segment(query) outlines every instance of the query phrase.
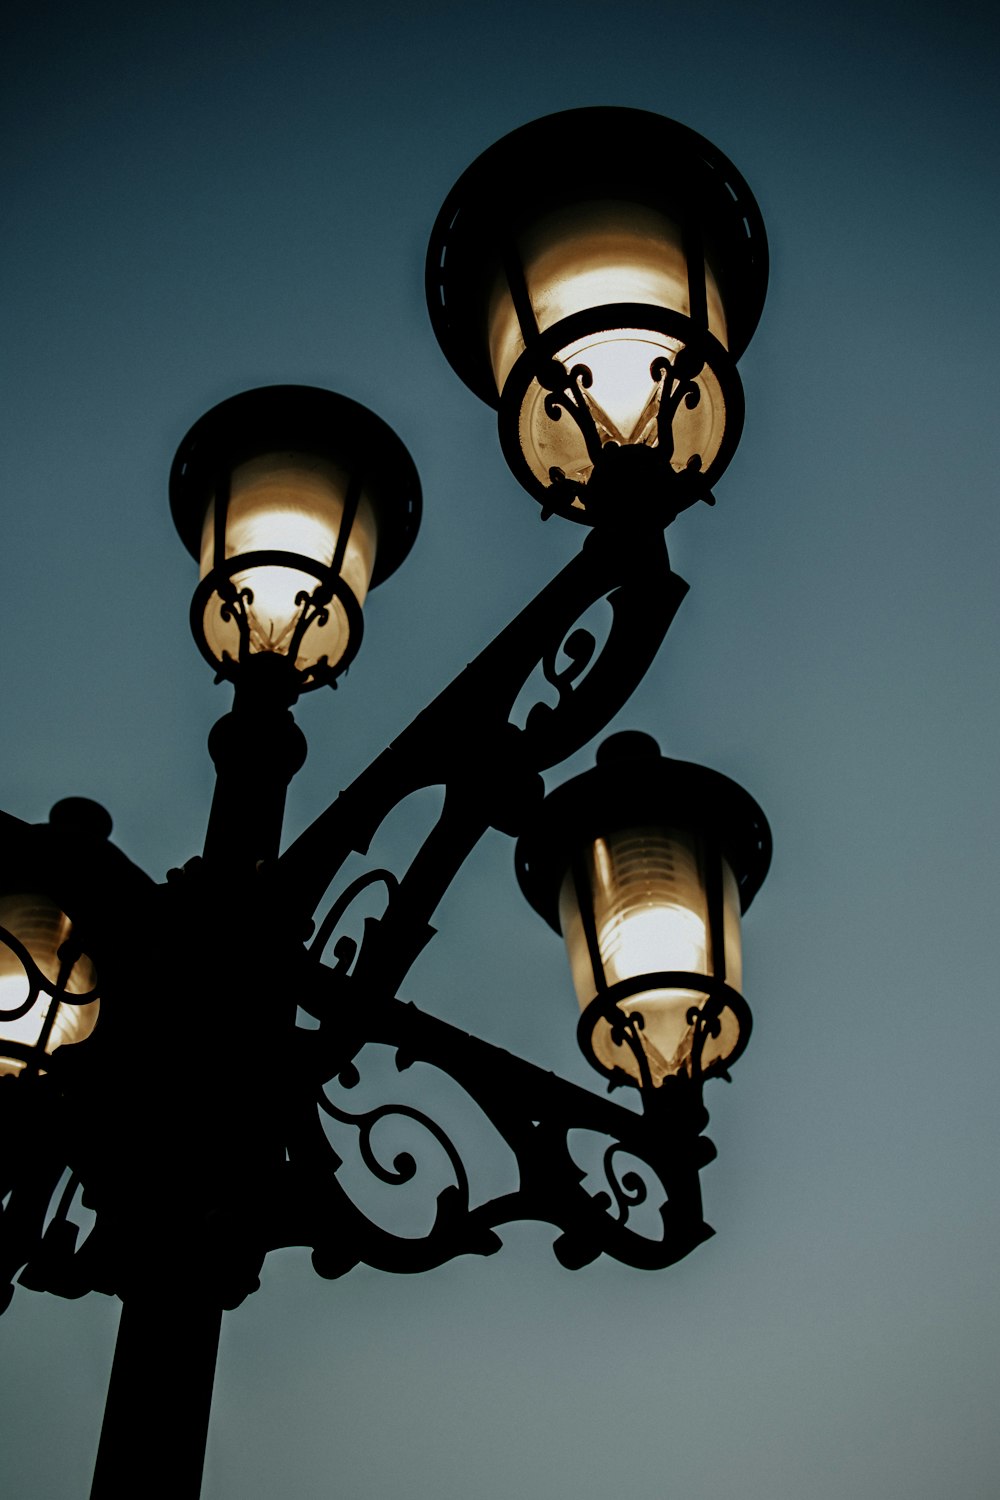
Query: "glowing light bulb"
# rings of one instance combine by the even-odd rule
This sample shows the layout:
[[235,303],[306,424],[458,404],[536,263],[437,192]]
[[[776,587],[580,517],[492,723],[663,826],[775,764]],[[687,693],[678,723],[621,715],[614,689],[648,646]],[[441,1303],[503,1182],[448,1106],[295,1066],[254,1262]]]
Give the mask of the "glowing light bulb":
[[699,973],[705,972],[706,956],[705,924],[697,912],[673,905],[635,907],[612,917],[600,934],[599,945],[609,983],[643,974],[665,970],[675,970]]

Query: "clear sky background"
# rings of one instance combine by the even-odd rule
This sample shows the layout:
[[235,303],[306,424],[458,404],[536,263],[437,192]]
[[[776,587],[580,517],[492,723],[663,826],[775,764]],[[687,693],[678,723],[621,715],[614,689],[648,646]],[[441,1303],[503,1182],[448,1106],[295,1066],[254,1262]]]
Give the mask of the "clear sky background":
[[[675,1269],[650,1275],[604,1261],[576,1274],[557,1266],[544,1227],[511,1228],[502,1253],[409,1279],[361,1269],[332,1285],[315,1277],[305,1250],[271,1256],[260,1293],[224,1319],[204,1499],[602,1500],[612,1494],[710,1500],[994,1500],[998,1479],[996,794],[998,201],[997,26],[988,5],[612,4],[310,5],[13,6],[3,44],[2,620],[0,801],[31,821],[68,793],[107,804],[121,848],[157,876],[200,850],[212,787],[206,732],[228,705],[187,633],[195,567],[171,528],[165,487],[174,447],[200,413],[237,390],[278,381],[326,385],[371,406],[399,432],[422,473],[426,518],[411,559],[368,600],[365,647],[344,684],[299,706],[311,754],[289,797],[288,833],[302,828],[576,550],[579,530],[539,515],[504,467],[492,414],[461,386],[434,343],[422,296],[423,255],[437,207],[465,165],[510,128],[559,108],[612,103],[656,110],[703,132],[735,161],[758,197],[770,235],[773,279],[761,326],[742,364],[748,425],[715,507],[685,514],[670,532],[671,558],[692,587],[660,658],[616,726],[648,729],[668,752],[722,769],[758,797],[774,828],[775,865],[745,924],[747,986],[756,1032],[732,1082],[707,1090],[719,1160],[704,1173],[706,1215],[718,1235]],[[439,934],[412,973],[405,997],[566,1075],[602,1087],[575,1052],[575,1004],[562,948],[517,893],[509,840],[485,839],[439,913]],[[89,1491],[118,1307],[96,1294],[74,1304],[20,1290],[0,1327],[4,1489],[25,1500],[75,1500]],[[178,1001],[162,1036],[178,1053],[178,1108],[194,1034],[177,953]],[[413,828],[406,818],[375,855],[392,859]],[[551,786],[592,761],[592,749],[548,778]],[[269,1084],[265,1050],[245,1103]]]

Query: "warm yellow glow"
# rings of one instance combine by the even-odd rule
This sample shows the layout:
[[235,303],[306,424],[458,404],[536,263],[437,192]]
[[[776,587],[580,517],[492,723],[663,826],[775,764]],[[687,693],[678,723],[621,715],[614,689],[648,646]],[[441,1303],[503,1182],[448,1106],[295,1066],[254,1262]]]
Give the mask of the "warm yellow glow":
[[[237,467],[232,476],[225,535],[225,559],[266,551],[297,553],[329,567],[334,559],[343,518],[348,476],[333,464],[309,454],[270,453]],[[304,608],[298,596],[312,596],[320,582],[312,573],[277,562],[237,570],[232,579],[235,588],[253,593],[247,608],[251,652],[287,653]],[[364,602],[375,562],[376,528],[371,500],[363,493],[348,537],[340,574],[359,604]],[[336,599],[328,606],[326,623],[316,622],[305,631],[295,658],[302,671],[325,655],[332,666],[342,657],[348,641],[348,620],[342,605]],[[222,618],[220,597],[212,596],[206,607],[204,622],[209,645],[218,658],[239,655],[239,635],[235,621]],[[201,577],[213,567],[215,543],[215,502],[208,507],[202,535]]]
[[[653,973],[676,971],[709,976],[716,972],[710,942],[701,848],[695,839],[680,830],[645,828],[623,831],[593,844],[583,861],[584,897],[591,903],[604,988]],[[707,993],[696,988],[656,988],[639,990],[620,1003],[624,1013],[641,1012],[644,1022],[643,1045],[654,1081],[689,1068],[694,1031],[687,1014],[705,1003]],[[560,918],[581,1009],[590,1003],[598,989],[573,874],[567,874],[560,896]],[[738,990],[742,982],[739,935],[739,899],[734,877],[723,861],[724,930],[728,982]],[[601,1023],[594,1034],[595,1053],[607,1067],[620,1066],[637,1078],[640,1073],[628,1046],[614,1046],[607,1023]],[[706,1042],[703,1058],[705,1064],[730,1052],[736,1041],[735,1024],[726,1012],[721,1036]]]
[[[673,364],[681,347],[677,340],[635,329],[622,329],[579,340],[559,351],[558,359],[568,372],[581,363],[592,373],[592,385],[576,392],[588,405],[602,442],[658,446],[657,418],[662,394],[674,388],[669,373],[662,384],[652,378],[651,366],[662,358]],[[547,391],[535,380],[524,395],[519,422],[520,445],[535,476],[547,485],[551,468],[559,468],[566,477],[585,484],[593,466],[582,431],[570,413],[564,411],[556,421],[546,412]],[[724,435],[726,415],[721,389],[713,372],[706,366],[695,379],[700,398],[692,409],[682,399],[671,423],[673,442],[672,467],[679,472],[696,453],[706,469],[716,457]]]
[[[609,920],[600,933],[599,943],[608,983],[665,968],[701,973],[706,972],[706,938],[704,922],[698,914],[677,906],[648,905],[636,907]],[[668,954],[670,962],[663,962]]]
[[[607,200],[582,203],[544,215],[519,237],[517,246],[536,323],[543,332],[569,315],[612,303],[641,303],[690,315],[688,272],[678,227],[661,212],[632,202]],[[507,282],[499,278],[490,307],[490,354],[498,391],[502,390],[513,365],[525,347]],[[709,330],[725,345],[727,338],[725,317],[719,292],[709,267],[705,263],[694,272],[705,280]]]
[[[24,1064],[18,1059],[3,1056],[3,1042],[18,1042],[31,1046],[39,1042],[46,1027],[51,1005],[56,1004],[44,1046],[48,1054],[60,1045],[80,1042],[93,1032],[99,1009],[98,999],[79,1006],[57,1002],[42,992],[26,1015],[8,1020],[1,1012],[16,1009],[27,1000],[31,989],[26,971],[19,957],[0,937],[0,1075],[20,1072]],[[46,980],[71,995],[83,995],[94,989],[97,979],[91,960],[81,955],[67,975],[60,952],[72,933],[69,919],[47,897],[35,895],[9,895],[0,897],[0,926],[15,936],[25,946]]]

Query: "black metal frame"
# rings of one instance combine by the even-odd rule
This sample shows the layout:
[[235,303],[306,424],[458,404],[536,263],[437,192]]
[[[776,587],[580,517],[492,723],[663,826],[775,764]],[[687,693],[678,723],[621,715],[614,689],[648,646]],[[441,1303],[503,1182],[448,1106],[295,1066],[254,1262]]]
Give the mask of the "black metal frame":
[[[218,778],[204,854],[156,885],[97,833],[100,809],[85,836],[5,819],[10,847],[29,854],[25,865],[49,871],[49,885],[98,969],[102,1010],[91,1038],[56,1050],[36,1077],[0,1080],[0,1273],[33,1289],[76,1298],[92,1289],[120,1295],[125,1304],[91,1497],[116,1500],[154,1443],[163,1456],[162,1480],[177,1495],[198,1495],[221,1313],[255,1290],[264,1255],[283,1245],[308,1245],[319,1274],[336,1278],[361,1262],[396,1272],[418,1272],[464,1254],[492,1254],[506,1222],[536,1218],[558,1229],[553,1251],[567,1268],[582,1267],[603,1253],[645,1269],[673,1264],[711,1235],[702,1212],[699,1169],[714,1157],[699,1083],[642,1094],[642,1113],[565,1081],[398,999],[398,987],[431,936],[435,905],[487,827],[517,834],[542,797],[541,772],[587,742],[625,702],[653,659],[687,587],[670,569],[661,530],[588,535],[579,554],[282,856],[276,858],[285,787],[305,751],[287,706],[298,687],[293,666],[278,656],[251,657],[238,681],[235,708],[212,731]],[[369,1044],[393,1049],[398,1070],[422,1062],[456,1082],[512,1152],[517,1186],[484,1203],[454,1142],[428,1113],[399,1102],[351,1112],[329,1090],[358,1082],[358,1056]],[[452,1180],[435,1192],[432,1225],[419,1237],[390,1232],[348,1194],[337,1175],[342,1163],[323,1121],[356,1130],[361,1158],[377,1182],[400,1185],[418,1174],[411,1150],[383,1160],[375,1137],[391,1117],[443,1151]],[[372,870],[337,892],[308,947],[312,915],[351,852],[363,852],[386,815],[416,788],[444,785],[443,812],[405,873]],[[167,956],[184,966],[184,1002],[198,1018],[195,1065],[180,1069],[162,1029],[178,990]],[[361,889],[382,881],[389,897],[381,919],[367,919],[361,944],[335,934],[339,922]],[[509,721],[515,701],[538,666],[558,701],[534,705],[520,730]],[[602,1139],[604,1185],[593,1189],[572,1150],[577,1130]],[[576,623],[602,597],[611,604],[611,628],[602,647]],[[247,778],[239,722],[254,715],[255,775]],[[97,1218],[82,1245],[75,1213],[80,1194]],[[658,1232],[630,1221],[650,1195]],[[259,1075],[262,1054],[268,1068],[248,1114],[245,1084]],[[186,1372],[179,1387],[167,1355],[173,1343]],[[319,1021],[317,1030],[296,1025],[297,1005]],[[169,1413],[171,1443],[162,1444],[161,1413]],[[332,941],[335,964],[320,961]]]
[[[464,859],[489,826],[517,833],[542,795],[539,772],[581,747],[617,712],[646,671],[687,588],[670,569],[661,532],[588,536],[579,554],[282,856],[255,868],[259,844],[241,843],[238,827],[249,812],[238,792],[228,796],[225,756],[205,854],[157,887],[106,844],[102,874],[62,844],[58,896],[101,974],[101,1022],[92,1038],[54,1053],[37,1084],[53,1115],[38,1141],[53,1155],[53,1190],[66,1165],[77,1173],[98,1218],[84,1247],[76,1249],[66,1194],[43,1235],[46,1207],[34,1186],[15,1185],[0,1226],[17,1232],[5,1250],[5,1267],[31,1286],[74,1296],[92,1288],[128,1293],[117,1186],[101,1164],[111,1120],[127,1110],[139,1089],[170,1088],[171,1062],[155,1053],[153,1016],[136,1009],[136,983],[153,1011],[170,986],[145,971],[143,956],[168,930],[175,949],[199,962],[185,984],[206,1014],[206,1054],[225,1046],[232,1060],[266,1046],[287,1068],[265,1122],[259,1122],[253,1209],[236,1193],[223,1212],[192,1179],[187,1194],[207,1250],[202,1282],[224,1306],[239,1301],[253,1283],[261,1255],[280,1244],[309,1243],[327,1275],[359,1261],[413,1271],[462,1253],[497,1249],[496,1226],[516,1218],[538,1217],[560,1228],[559,1257],[579,1265],[602,1250],[636,1265],[667,1265],[705,1237],[696,1177],[709,1149],[694,1135],[684,1148],[671,1130],[650,1129],[633,1110],[595,1097],[401,1002],[396,992],[432,933],[433,910]],[[456,1178],[425,1240],[395,1239],[371,1224],[337,1184],[335,1156],[320,1129],[331,1079],[351,1080],[357,1054],[369,1042],[395,1047],[400,1067],[421,1059],[460,1082],[515,1152],[523,1178],[518,1192],[470,1210],[467,1177],[450,1148]],[[313,912],[351,851],[364,852],[385,816],[414,790],[433,784],[446,788],[442,815],[402,876],[374,871],[337,894],[315,936],[335,946],[332,968],[304,945]],[[584,1190],[567,1142],[573,1128],[595,1129],[650,1166],[664,1188],[663,1239],[649,1240],[629,1228],[620,1190],[603,1199]],[[252,1036],[235,1046],[211,1004],[245,935],[254,932],[256,977],[241,976],[241,1011]],[[389,898],[382,918],[368,920],[359,949],[335,935],[336,925],[363,884],[384,879]],[[185,1108],[217,1123],[231,1101],[215,1076],[184,1082]],[[252,703],[279,743],[290,734],[287,706],[249,678],[237,687]],[[555,705],[535,704],[521,730],[510,724],[510,710],[537,666],[558,694]],[[612,605],[612,624],[602,649],[576,622],[602,597]],[[255,753],[255,801],[260,802],[260,767],[269,765],[283,795],[289,759],[266,749]],[[295,1028],[293,999],[320,1020],[316,1031]],[[19,840],[51,842],[52,829],[19,826]],[[15,1119],[27,1079],[2,1089]],[[132,1184],[141,1166],[121,1144],[122,1176]],[[375,1121],[362,1113],[356,1126],[367,1139]],[[269,658],[273,678],[281,677],[280,658]],[[258,838],[276,845],[271,825]],[[665,1103],[642,1101],[659,1116]],[[130,1075],[140,1056],[142,1083]]]
[[[402,1001],[398,991],[429,939],[438,902],[487,828],[519,835],[541,805],[542,775],[597,735],[627,701],[652,662],[688,586],[670,569],[662,528],[681,505],[705,497],[709,474],[673,476],[670,503],[651,502],[644,479],[622,448],[613,474],[603,454],[586,503],[600,524],[565,568],[280,856],[284,792],[306,751],[289,706],[310,686],[287,657],[243,651],[230,665],[236,702],[209,737],[218,775],[204,852],[158,885],[108,842],[109,820],[93,803],[37,828],[0,814],[14,876],[39,871],[98,971],[101,1014],[93,1035],[0,1085],[0,1274],[70,1298],[94,1290],[121,1295],[125,1305],[92,1496],[118,1499],[155,1446],[161,1486],[177,1496],[198,1494],[221,1312],[254,1291],[263,1257],[278,1246],[309,1245],[319,1274],[336,1278],[361,1263],[407,1273],[500,1248],[499,1227],[532,1218],[557,1228],[554,1253],[570,1268],[606,1253],[631,1266],[667,1266],[713,1233],[703,1221],[699,1169],[712,1159],[699,1069],[633,1095],[635,1109],[563,1080]],[[319,427],[347,413],[361,452],[372,440],[383,461],[375,584],[406,555],[419,519],[419,487],[408,455],[386,426],[346,399],[290,386],[233,398],[193,427],[174,461],[170,497],[180,533],[196,557],[207,498],[223,495],[238,455],[309,446]],[[766,245],[754,202],[730,163],[693,132],[636,111],[577,111],[598,136],[654,123],[662,148],[680,147],[671,200],[707,196],[709,233],[740,229],[721,266],[742,310],[730,342],[736,356],[754,330],[766,280]],[[437,1120],[402,1101],[352,1111],[330,1090],[355,1086],[366,1046],[391,1048],[399,1071],[420,1063],[450,1076],[491,1124],[517,1163],[517,1187],[482,1204],[460,1151]],[[386,1119],[403,1119],[444,1155],[452,1180],[436,1194],[433,1223],[422,1236],[391,1233],[346,1192],[325,1122],[356,1131],[360,1158],[377,1181],[391,1186],[416,1179],[413,1153],[384,1160],[377,1137]],[[434,324],[447,356],[482,395],[482,370],[467,360],[468,314],[480,294],[455,271],[454,243],[484,234],[482,177],[472,215],[449,197],[431,245]],[[384,818],[415,790],[443,786],[443,810],[405,872],[373,870],[337,889],[348,856],[366,853]],[[360,944],[336,932],[353,899],[375,882],[387,890],[384,914],[366,920]],[[338,582],[295,554],[266,554],[319,577],[319,590],[302,600],[301,628],[338,593]],[[602,1136],[605,1184],[593,1190],[573,1153],[572,1132]],[[534,704],[521,729],[511,721],[514,704],[539,668],[557,701]],[[739,382],[707,335],[696,341],[741,418]],[[598,600],[610,603],[611,626],[601,646],[578,622]],[[180,1001],[197,1022],[175,1055],[169,1021]],[[196,611],[233,573],[219,558],[196,595]],[[533,126],[487,154],[502,178],[512,142],[539,141]],[[653,1193],[659,1230],[651,1235],[631,1215]],[[75,1216],[78,1197],[97,1217],[82,1244]],[[723,982],[699,1014],[707,1031],[727,990]],[[681,400],[696,369],[669,376]],[[174,1341],[185,1364],[180,1382],[165,1346]],[[271,423],[277,389],[279,418],[264,440],[254,415]],[[614,479],[624,503],[596,503]],[[253,731],[253,767],[246,765],[246,725]],[[593,167],[585,151],[573,165],[577,176]],[[241,596],[231,587],[228,604],[239,620]],[[319,1027],[297,1025],[299,1006]],[[626,1033],[639,1023],[617,1012]]]

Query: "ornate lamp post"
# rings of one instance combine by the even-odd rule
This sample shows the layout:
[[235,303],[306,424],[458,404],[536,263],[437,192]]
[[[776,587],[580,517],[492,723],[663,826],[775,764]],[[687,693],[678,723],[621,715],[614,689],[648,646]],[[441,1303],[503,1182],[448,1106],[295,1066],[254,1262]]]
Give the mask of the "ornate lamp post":
[[[364,597],[405,559],[420,523],[420,488],[410,456],[382,420],[341,395],[299,386],[246,391],[208,412],[181,442],[169,484],[176,526],[202,570],[190,616],[197,644],[235,698],[209,738],[218,778],[203,853],[157,884],[110,843],[111,819],[95,803],[69,798],[39,827],[1,814],[6,859],[0,874],[1,1271],[36,1291],[119,1294],[124,1309],[92,1495],[123,1494],[152,1450],[172,1494],[198,1495],[221,1313],[251,1293],[269,1249],[308,1244],[318,1273],[337,1278],[359,1263],[408,1272],[500,1248],[499,1227],[522,1217],[553,1223],[560,1262],[580,1268],[602,1253],[650,1269],[675,1262],[705,1239],[698,1170],[711,1158],[701,1086],[741,1054],[751,1027],[741,979],[740,918],[767,874],[768,825],[753,799],[718,772],[662,758],[646,735],[614,735],[598,753],[598,767],[544,797],[541,775],[601,733],[648,670],[688,586],[671,571],[662,533],[679,511],[710,493],[737,445],[743,408],[735,361],[756,327],[766,284],[766,245],[757,207],[738,172],[712,146],[680,125],[635,110],[595,109],[556,115],[518,130],[480,157],[450,193],[432,234],[427,279],[432,320],[445,353],[470,387],[499,410],[501,445],[515,475],[544,508],[592,527],[577,556],[287,849],[279,853],[285,792],[306,751],[290,709],[301,693],[336,681],[360,648]],[[434,910],[471,849],[490,826],[517,837],[516,871],[526,897],[567,942],[585,1054],[611,1086],[634,1090],[629,1106],[566,1082],[401,1001],[398,990],[432,933]],[[517,1190],[473,1207],[468,1166],[438,1123],[406,1104],[349,1112],[329,1088],[358,1082],[357,1058],[369,1042],[393,1048],[399,1069],[424,1060],[459,1082],[515,1155]],[[372,1139],[386,1116],[405,1116],[444,1148],[453,1177],[423,1238],[400,1237],[371,1221],[342,1185],[325,1120],[354,1128],[364,1163],[382,1183],[405,1182],[416,1170],[408,1154],[385,1164]],[[412,791],[443,785],[443,812],[405,871],[372,870],[345,886],[340,871]],[[181,955],[185,1002],[198,1019],[178,1098],[176,1053],[161,1038],[180,981],[166,954]],[[588,1190],[569,1146],[577,1128],[603,1136],[606,1191]],[[357,942],[338,933],[349,906],[372,884],[385,889],[385,910]],[[660,1199],[659,1234],[644,1233],[630,1213],[651,1189],[620,1164],[624,1155],[644,1162]],[[557,696],[514,727],[510,711],[539,664]],[[601,648],[577,621],[599,599],[611,601],[613,621]],[[97,1218],[80,1245],[74,1208],[81,1195]],[[244,1099],[266,1049],[268,1084]],[[297,1006],[319,1024],[297,1027]]]

